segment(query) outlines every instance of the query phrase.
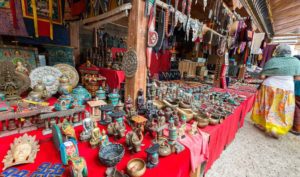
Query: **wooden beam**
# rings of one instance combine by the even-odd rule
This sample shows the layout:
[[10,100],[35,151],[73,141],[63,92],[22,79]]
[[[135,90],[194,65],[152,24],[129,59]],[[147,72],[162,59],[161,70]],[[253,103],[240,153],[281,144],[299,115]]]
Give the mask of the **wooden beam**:
[[275,30],[275,33],[295,33],[295,31],[300,30],[300,27],[294,26],[292,26],[292,27],[280,29],[281,30]]
[[132,4],[131,3],[127,3],[122,5],[121,6],[116,8],[112,10],[97,16],[88,18],[83,20],[82,21],[83,24],[85,24],[93,22],[99,21],[101,20],[117,14],[123,11],[130,10],[132,8]]
[[75,66],[80,63],[80,40],[79,36],[80,32],[80,22],[78,21],[73,21],[75,22],[70,22],[69,35],[70,33],[70,44],[73,48],[74,46],[73,54],[75,59],[74,63],[75,61]]
[[88,25],[86,26],[84,26],[88,29],[98,28],[107,23],[115,22],[116,21],[121,19],[125,17],[128,17],[128,11],[126,10],[127,11],[121,12],[121,13],[107,18],[101,21],[96,22]]
[[145,1],[141,0],[132,0],[132,9],[129,15],[128,34],[127,43],[128,49],[132,49],[136,51],[137,57],[137,70],[135,76],[131,77],[126,77],[125,86],[125,99],[129,94],[133,99],[135,106],[138,90],[142,88],[145,94],[146,92],[146,79],[147,73],[146,54],[147,28],[148,19],[144,16],[145,8]]

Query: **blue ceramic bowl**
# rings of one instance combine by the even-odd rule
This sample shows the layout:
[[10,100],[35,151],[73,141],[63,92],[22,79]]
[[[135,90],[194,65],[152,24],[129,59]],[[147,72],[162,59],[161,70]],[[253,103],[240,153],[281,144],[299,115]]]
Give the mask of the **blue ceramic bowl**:
[[101,163],[108,167],[112,167],[117,165],[116,164],[120,162],[120,161],[124,155],[125,151],[124,147],[120,144],[109,144],[101,148],[98,155]]

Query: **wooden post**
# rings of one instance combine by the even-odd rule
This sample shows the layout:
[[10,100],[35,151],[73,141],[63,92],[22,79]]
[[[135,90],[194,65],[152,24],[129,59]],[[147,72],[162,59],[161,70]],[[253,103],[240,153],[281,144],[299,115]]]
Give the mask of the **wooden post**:
[[75,48],[74,49],[73,53],[75,58],[75,65],[79,64],[80,60],[80,40],[79,36],[80,32],[79,29],[80,31],[80,22],[78,21],[74,21],[76,22],[71,22],[70,25],[70,45]]
[[128,26],[128,39],[127,43],[128,49],[132,49],[136,51],[137,57],[137,70],[136,75],[130,78],[126,77],[125,90],[125,97],[126,99],[129,94],[132,98],[135,106],[136,106],[135,102],[136,104],[137,93],[139,89],[143,89],[144,93],[146,93],[146,78],[147,74],[146,61],[146,49],[147,27],[147,19],[144,15],[145,7],[145,1],[141,0],[133,0],[132,3],[132,8],[130,12]]

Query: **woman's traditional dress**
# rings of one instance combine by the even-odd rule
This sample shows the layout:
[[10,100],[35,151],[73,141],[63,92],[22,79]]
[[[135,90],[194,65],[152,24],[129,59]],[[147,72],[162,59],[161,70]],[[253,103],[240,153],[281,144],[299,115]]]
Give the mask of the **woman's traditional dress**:
[[254,123],[264,128],[266,132],[270,132],[279,135],[284,135],[290,130],[293,125],[294,114],[295,106],[294,85],[293,76],[271,76],[266,79],[263,83],[259,91],[257,92],[251,119],[252,119]]

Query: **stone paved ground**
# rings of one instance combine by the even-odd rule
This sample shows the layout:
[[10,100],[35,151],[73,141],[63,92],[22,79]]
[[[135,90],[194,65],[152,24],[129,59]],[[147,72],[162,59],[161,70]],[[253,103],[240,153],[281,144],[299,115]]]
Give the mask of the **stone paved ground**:
[[221,156],[214,164],[211,169],[207,172],[206,177],[300,177],[300,137],[289,133],[289,134],[279,139],[275,139],[268,136],[253,126],[249,119],[250,113],[246,119],[244,127],[240,129],[236,136],[234,141],[223,152]]

